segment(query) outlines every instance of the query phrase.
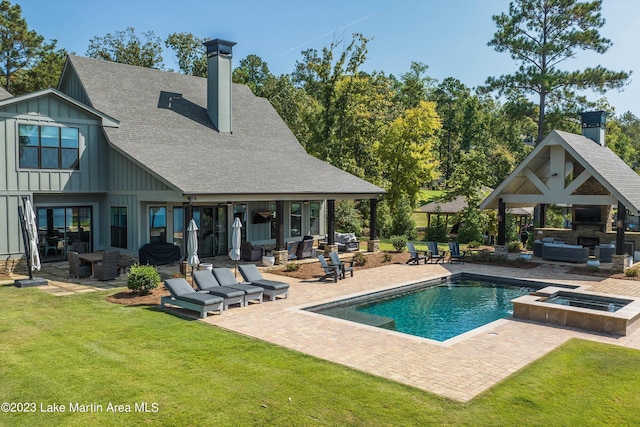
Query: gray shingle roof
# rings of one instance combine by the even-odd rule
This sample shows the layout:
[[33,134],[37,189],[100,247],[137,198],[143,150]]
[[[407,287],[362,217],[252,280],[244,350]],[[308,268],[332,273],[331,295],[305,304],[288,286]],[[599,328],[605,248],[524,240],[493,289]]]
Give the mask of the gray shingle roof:
[[7,98],[11,98],[12,96],[10,93],[3,88],[0,87],[0,100],[7,99]]
[[556,131],[571,149],[567,150],[577,159],[582,159],[581,163],[584,165],[590,165],[592,172],[597,179],[602,184],[619,200],[621,200],[628,209],[637,211],[640,210],[640,176],[623,161],[609,148],[601,146],[590,139],[583,136],[561,131]]
[[113,146],[185,194],[227,194],[231,195],[280,194],[336,195],[336,197],[352,195],[372,196],[384,193],[382,189],[313,157],[308,155],[268,101],[255,96],[247,86],[233,84],[233,134],[217,133],[206,112],[206,79],[174,73],[74,56],[69,56],[69,63],[78,75],[92,107],[120,121],[119,128],[105,128],[105,133]]
[[595,177],[600,184],[617,200],[621,201],[627,209],[636,212],[640,211],[640,176],[634,171],[612,151],[607,147],[602,146],[585,136],[555,130],[549,134],[481,204],[481,209],[497,208],[498,199],[503,194],[535,194],[539,193],[523,172],[528,166],[532,170],[545,167],[545,174],[549,174],[549,166],[548,149],[551,144],[561,144],[567,152]]

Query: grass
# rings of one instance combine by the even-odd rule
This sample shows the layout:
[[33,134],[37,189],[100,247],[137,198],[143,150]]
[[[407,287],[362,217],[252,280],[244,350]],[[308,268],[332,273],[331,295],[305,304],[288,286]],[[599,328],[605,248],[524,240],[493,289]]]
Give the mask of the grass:
[[[418,425],[634,425],[640,415],[640,351],[574,339],[466,404],[454,402],[435,395],[194,321],[190,321],[147,307],[125,307],[105,302],[105,292],[61,297],[50,296],[36,289],[18,289],[11,286],[0,286],[3,308],[0,312],[0,402],[37,402],[38,413],[0,413],[0,425],[119,425],[353,425],[357,426]],[[134,406],[143,402],[158,404],[156,412],[106,413],[108,403]],[[103,412],[86,413],[68,412],[69,403],[102,405]],[[40,403],[66,405],[66,413],[39,413]]]

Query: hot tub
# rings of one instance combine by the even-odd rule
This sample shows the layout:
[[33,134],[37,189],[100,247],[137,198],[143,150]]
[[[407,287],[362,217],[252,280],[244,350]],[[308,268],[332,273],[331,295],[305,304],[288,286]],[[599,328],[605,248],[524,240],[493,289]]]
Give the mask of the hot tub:
[[620,335],[628,335],[638,327],[640,318],[640,299],[629,297],[577,290],[570,290],[551,286],[513,300],[513,317],[522,319],[571,327],[592,331]]

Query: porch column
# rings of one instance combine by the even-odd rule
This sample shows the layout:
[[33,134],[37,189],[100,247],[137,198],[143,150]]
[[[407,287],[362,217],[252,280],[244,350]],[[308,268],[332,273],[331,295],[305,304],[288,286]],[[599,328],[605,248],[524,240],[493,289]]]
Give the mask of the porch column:
[[506,239],[506,205],[501,197],[498,202],[498,228],[497,245],[505,245]]
[[370,201],[370,230],[369,241],[367,245],[367,252],[375,252],[379,250],[379,240],[377,234],[377,205],[378,199],[373,197]]
[[624,245],[625,239],[626,217],[626,207],[621,203],[623,202],[618,201],[618,209],[616,225],[616,255],[625,255],[625,249]]
[[327,202],[327,243],[324,250],[327,255],[330,252],[338,252],[338,248],[335,242],[335,200],[330,198]]
[[275,260],[275,264],[286,264],[288,261],[288,252],[284,240],[284,200],[276,200],[276,247],[273,253]]
[[539,221],[540,225],[538,226],[541,228],[546,228],[546,204],[540,204],[539,207],[540,214]]

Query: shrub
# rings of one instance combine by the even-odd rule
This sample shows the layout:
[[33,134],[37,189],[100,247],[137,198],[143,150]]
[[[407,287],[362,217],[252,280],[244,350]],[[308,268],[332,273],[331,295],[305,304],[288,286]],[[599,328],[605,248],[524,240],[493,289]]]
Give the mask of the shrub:
[[383,262],[390,262],[393,258],[391,254],[387,252],[385,252],[383,256]]
[[392,235],[406,235],[409,240],[415,240],[417,236],[416,224],[412,216],[413,209],[407,197],[402,197],[398,203],[393,214],[392,220],[391,231]]
[[161,278],[156,268],[150,265],[141,265],[138,263],[131,265],[127,278],[127,287],[133,291],[145,296],[153,289],[157,288],[161,280]]
[[595,273],[600,271],[599,267],[595,265],[590,265],[592,266],[588,266],[588,271],[594,273]]
[[469,242],[467,245],[468,248],[478,248],[483,245],[482,244],[480,241],[474,241],[476,240]]
[[628,277],[637,277],[639,276],[639,272],[638,269],[635,268],[625,269],[625,276]]
[[508,252],[520,252],[522,249],[522,243],[520,242],[515,242],[513,241],[508,243]]
[[437,222],[426,228],[424,241],[431,241],[442,242],[447,241],[447,227],[446,223],[442,222],[442,223]]
[[285,267],[285,270],[289,272],[293,272],[298,270],[299,268],[299,264],[297,263],[287,263]]
[[403,251],[405,247],[408,240],[406,236],[404,235],[394,235],[390,238],[392,246],[399,252]]
[[366,264],[367,260],[365,256],[361,252],[357,252],[353,255],[352,259],[354,263],[354,265],[360,266],[364,266]]

